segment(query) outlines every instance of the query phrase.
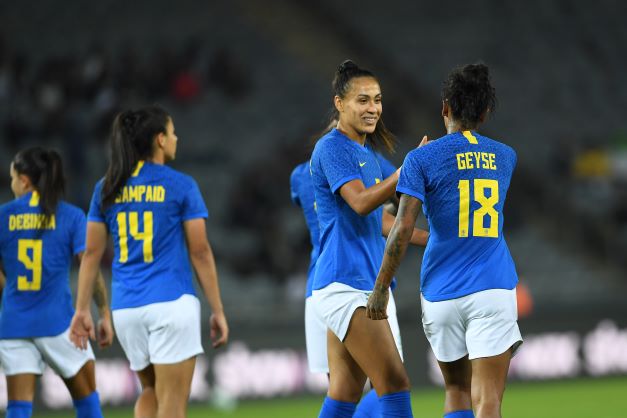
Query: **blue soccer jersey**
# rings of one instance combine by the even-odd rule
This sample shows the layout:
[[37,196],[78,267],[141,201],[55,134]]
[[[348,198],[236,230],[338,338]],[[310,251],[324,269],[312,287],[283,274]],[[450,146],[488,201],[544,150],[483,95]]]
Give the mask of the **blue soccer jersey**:
[[409,153],[406,157],[401,170],[397,191],[420,199],[430,227],[430,236],[424,255],[421,273],[421,291],[428,301],[440,301],[456,298],[487,289],[513,289],[518,281],[515,266],[502,233],[504,203],[517,158],[514,150],[508,146],[470,131],[465,131],[447,135]]
[[103,210],[101,202],[102,179],[96,186],[92,199],[87,221],[105,223],[113,239],[114,250],[111,309],[133,308],[159,302],[175,300],[184,294],[195,294],[192,281],[192,272],[182,223],[188,220],[208,217],[208,212],[196,182],[190,177],[166,166],[140,161],[135,171],[121,191],[114,204]]
[[310,172],[310,165],[308,161],[297,166],[292,172],[290,178],[290,191],[292,202],[302,209],[309,234],[312,248],[310,256],[310,261],[306,286],[306,297],[310,297],[312,293],[313,275],[317,258],[319,253],[319,237],[320,233],[316,211],[316,206],[312,182]]
[[384,245],[382,238],[382,209],[379,207],[366,216],[359,216],[338,193],[341,186],[353,180],[360,179],[367,189],[382,180],[383,174],[376,154],[367,147],[362,146],[344,135],[334,128],[317,142],[311,160],[311,175],[315,194],[320,232],[320,252],[316,265],[313,283],[314,290],[323,288],[334,282],[343,283],[360,290],[372,290],[383,255]]
[[0,255],[6,276],[6,284],[4,288],[0,313],[0,339],[19,338],[33,338],[59,335],[68,328],[74,312],[69,284],[69,275],[73,256],[85,250],[86,215],[78,208],[65,202],[59,202],[55,215],[46,218],[41,211],[38,192],[32,192],[0,207]]

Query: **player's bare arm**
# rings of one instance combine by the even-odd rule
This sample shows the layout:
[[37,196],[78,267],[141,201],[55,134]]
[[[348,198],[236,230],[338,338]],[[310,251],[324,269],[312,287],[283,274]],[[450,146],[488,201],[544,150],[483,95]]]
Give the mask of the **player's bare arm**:
[[79,272],[76,311],[72,320],[70,328],[70,338],[77,347],[83,349],[87,349],[88,341],[89,338],[96,339],[92,316],[90,310],[90,302],[93,296],[94,290],[94,285],[99,274],[99,268],[102,257],[106,248],[107,234],[107,230],[105,224],[97,222],[88,222],[87,231],[86,249],[82,257]]
[[226,344],[228,340],[229,330],[221,299],[217,272],[214,258],[212,250],[207,238],[205,220],[201,218],[197,219],[192,219],[184,222],[184,228],[191,261],[196,272],[197,279],[212,310],[210,321],[210,336],[212,340],[212,346],[216,348]]
[[370,319],[380,320],[387,318],[387,302],[389,298],[389,286],[395,274],[409,244],[415,229],[415,223],[421,208],[421,204],[420,200],[408,195],[403,194],[400,201],[398,214],[388,237],[382,263],[375,284],[373,291],[369,298],[367,306],[367,314]]
[[356,179],[348,182],[341,187],[339,191],[341,196],[356,213],[362,216],[366,216],[385,202],[395,193],[395,189],[398,181],[398,172],[395,173],[379,183],[367,188],[365,186],[361,179]]
[[[428,231],[418,228],[414,228],[411,236],[410,243],[412,245],[418,246],[425,247],[427,243],[429,235]],[[382,236],[388,237],[390,233],[392,227],[395,221],[395,216],[394,216],[384,209],[382,217]]]

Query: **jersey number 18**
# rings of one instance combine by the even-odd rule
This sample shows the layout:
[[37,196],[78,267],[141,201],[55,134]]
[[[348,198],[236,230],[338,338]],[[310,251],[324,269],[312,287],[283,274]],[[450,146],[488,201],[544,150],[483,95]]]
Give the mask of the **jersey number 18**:
[[[498,181],[490,179],[474,179],[473,183],[474,193],[474,200],[481,205],[473,214],[473,237],[483,237],[498,238],[499,212],[493,207],[499,202],[499,196]],[[470,180],[460,180],[458,185],[459,193],[459,225],[458,236],[461,238],[469,237],[470,200]],[[484,224],[484,217],[489,215],[489,224],[486,228]],[[486,197],[486,189],[490,191],[490,196]]]

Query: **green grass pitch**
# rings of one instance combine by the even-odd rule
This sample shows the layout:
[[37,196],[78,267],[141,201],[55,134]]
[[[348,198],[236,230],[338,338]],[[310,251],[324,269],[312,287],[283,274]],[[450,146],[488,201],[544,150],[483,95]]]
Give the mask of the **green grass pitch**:
[[[503,415],[506,418],[627,418],[627,377],[598,380],[592,379],[537,383],[513,383],[508,386],[504,400]],[[188,418],[286,418],[317,417],[322,397],[308,397],[250,401],[241,402],[233,411],[220,411],[208,406],[195,404],[189,407]],[[443,390],[438,388],[412,389],[413,412],[416,418],[426,417],[433,418],[442,417]],[[132,408],[114,408],[103,411],[106,418],[132,418]],[[34,412],[33,417],[51,418],[74,417],[73,411],[64,411],[48,414]]]

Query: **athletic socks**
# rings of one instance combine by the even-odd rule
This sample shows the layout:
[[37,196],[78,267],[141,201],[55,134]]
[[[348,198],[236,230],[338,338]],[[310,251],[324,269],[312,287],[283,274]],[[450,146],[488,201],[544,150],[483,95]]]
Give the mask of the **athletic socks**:
[[392,393],[381,396],[379,399],[381,410],[381,418],[413,418],[409,391],[403,391],[401,392]]
[[332,399],[327,396],[324,401],[318,418],[352,418],[355,411],[356,403],[337,401]]
[[380,418],[381,414],[381,410],[379,400],[375,390],[371,389],[360,401],[357,405],[353,418]]
[[461,411],[456,411],[448,413],[444,415],[444,418],[475,418],[475,417],[472,410],[459,410]]
[[13,401],[9,400],[7,405],[6,418],[30,418],[32,414],[32,402],[24,401]]
[[95,391],[83,399],[75,400],[73,401],[76,412],[76,418],[103,418],[100,406],[99,396],[97,391]]

